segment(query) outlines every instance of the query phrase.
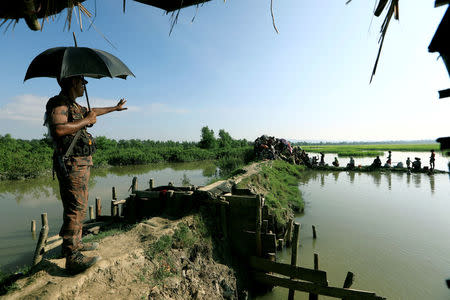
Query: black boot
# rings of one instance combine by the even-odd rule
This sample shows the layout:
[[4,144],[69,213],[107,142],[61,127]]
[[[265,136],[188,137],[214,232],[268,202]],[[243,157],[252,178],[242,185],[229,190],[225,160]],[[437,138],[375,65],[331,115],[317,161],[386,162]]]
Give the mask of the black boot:
[[91,257],[87,257],[82,254],[78,251],[66,257],[66,269],[69,273],[74,274],[76,274],[82,272],[92,266],[98,261],[100,260],[100,256]]

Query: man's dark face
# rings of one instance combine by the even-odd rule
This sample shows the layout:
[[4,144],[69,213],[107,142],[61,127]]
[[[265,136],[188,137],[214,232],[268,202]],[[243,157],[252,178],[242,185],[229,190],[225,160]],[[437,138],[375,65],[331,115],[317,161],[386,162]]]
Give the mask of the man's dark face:
[[83,77],[76,77],[72,79],[72,84],[74,92],[76,97],[82,97],[84,94],[84,89],[83,82],[87,83],[88,82],[81,78]]

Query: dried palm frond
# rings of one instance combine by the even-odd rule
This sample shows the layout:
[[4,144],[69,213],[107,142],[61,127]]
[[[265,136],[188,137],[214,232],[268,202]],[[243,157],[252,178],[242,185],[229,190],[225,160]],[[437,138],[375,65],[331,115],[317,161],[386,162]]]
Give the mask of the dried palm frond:
[[[390,0],[389,8],[381,27],[380,32],[380,37],[378,43],[380,44],[376,60],[373,68],[372,73],[370,80],[370,84],[371,83],[374,75],[375,75],[377,67],[381,53],[382,48],[387,31],[390,21],[395,12],[395,14],[394,18],[398,20],[399,14],[399,5],[398,0]],[[374,14],[377,15],[377,13],[381,14],[380,7],[384,8],[388,0],[380,0],[379,4],[376,9]]]

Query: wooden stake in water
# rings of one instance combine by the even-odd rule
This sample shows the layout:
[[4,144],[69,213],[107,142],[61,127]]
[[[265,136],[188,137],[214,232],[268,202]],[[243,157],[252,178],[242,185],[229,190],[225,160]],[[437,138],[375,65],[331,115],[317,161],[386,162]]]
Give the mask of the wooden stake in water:
[[262,216],[262,206],[261,208],[262,202],[261,195],[257,195],[256,199],[257,203],[256,212],[256,233],[255,231],[256,237],[256,253],[259,258],[262,254],[262,247],[261,236]]
[[287,225],[286,241],[284,242],[286,242],[286,246],[289,247],[291,243],[292,235],[293,219],[290,219]]
[[343,288],[350,288],[353,283],[354,279],[354,274],[352,272],[348,272],[345,279],[343,286]]
[[102,208],[101,203],[101,199],[100,197],[96,197],[96,219],[101,216],[101,210]]
[[32,220],[31,225],[31,232],[35,232],[36,230],[36,221],[34,220]]
[[[291,256],[291,264],[292,266],[296,266],[297,264],[297,256],[298,244],[299,236],[300,224],[296,223],[294,223],[294,227],[292,243]],[[294,289],[289,289],[289,291],[288,300],[293,300],[295,291]]]
[[115,187],[112,187],[112,198],[113,200],[117,200],[116,191]]
[[48,224],[47,213],[42,213],[44,214],[41,214],[42,227],[40,233],[37,245],[35,251],[32,264],[33,266],[39,263],[42,259],[44,252],[43,254],[43,249],[45,245],[47,238],[49,229]]
[[154,179],[152,178],[150,178],[149,183],[149,189],[152,190],[154,186]]
[[89,216],[90,220],[94,220],[94,208],[93,206],[89,206]]
[[[318,270],[319,268],[319,255],[316,253],[314,253],[314,270]],[[309,300],[318,300],[318,294],[316,294],[310,293],[309,296]]]
[[135,194],[135,193],[138,188],[138,181],[137,177],[133,177],[132,182],[132,187],[131,189],[133,194]]
[[316,229],[314,225],[312,225],[313,237],[313,239],[316,239],[317,237],[316,233]]

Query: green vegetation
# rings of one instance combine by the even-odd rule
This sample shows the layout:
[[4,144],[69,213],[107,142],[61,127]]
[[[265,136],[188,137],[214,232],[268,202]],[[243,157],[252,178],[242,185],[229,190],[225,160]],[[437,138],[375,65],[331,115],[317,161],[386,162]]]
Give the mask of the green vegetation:
[[395,151],[425,152],[429,152],[431,150],[439,151],[440,146],[437,142],[433,144],[363,144],[359,145],[355,144],[335,145],[309,145],[295,144],[302,147],[305,151],[319,153],[319,152],[328,153],[337,153],[338,156],[345,157],[352,156],[356,157],[371,156],[383,155],[383,152],[388,150]]
[[[224,129],[220,130],[218,140],[214,136],[214,132],[205,126],[202,130],[201,142],[185,142],[140,140],[136,139],[115,141],[101,136],[96,138],[97,152],[93,155],[94,167],[107,166],[140,165],[168,162],[187,162],[211,160],[216,161],[219,167],[225,171],[230,171],[238,166],[246,164],[253,159],[253,149],[247,140],[234,140]],[[38,140],[27,140],[15,139],[7,134],[0,137],[0,179],[12,179],[33,178],[51,171],[52,167],[52,142],[46,138]]]
[[[19,289],[19,285],[16,282],[17,280],[26,276],[30,273],[32,267],[28,266],[24,266],[19,268],[14,272],[9,273],[5,273],[0,270],[0,295],[4,295],[10,292],[11,292],[15,291]],[[30,281],[26,284],[29,284],[33,281]]]
[[303,211],[304,207],[304,203],[301,192],[298,187],[298,183],[305,168],[304,166],[294,165],[284,161],[278,160],[272,161],[269,164],[263,165],[261,172],[243,180],[243,181],[238,184],[238,188],[244,188],[250,186],[254,186],[258,189],[262,189],[265,193],[265,203],[274,214],[277,221],[281,224],[285,224],[287,220],[287,215],[291,213],[291,211]]

